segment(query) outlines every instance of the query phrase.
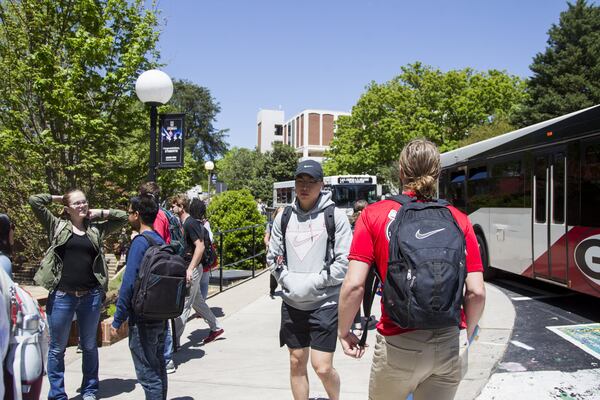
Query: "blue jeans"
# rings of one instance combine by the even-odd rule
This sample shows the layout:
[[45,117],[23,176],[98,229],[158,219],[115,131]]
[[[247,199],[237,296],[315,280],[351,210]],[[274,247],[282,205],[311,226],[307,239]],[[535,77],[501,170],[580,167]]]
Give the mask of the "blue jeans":
[[49,323],[50,337],[47,367],[50,390],[47,398],[60,400],[68,399],[64,389],[64,355],[74,314],[76,314],[79,334],[79,339],[82,351],[82,369],[83,377],[81,385],[81,394],[84,399],[86,395],[96,395],[98,388],[98,369],[99,365],[97,345],[97,331],[104,294],[103,290],[99,286],[80,298],[58,290],[53,291],[49,296],[46,311]]
[[167,396],[167,389],[168,383],[164,355],[163,355],[165,343],[165,331],[166,327],[164,321],[139,321],[129,327],[129,345],[132,356],[137,378],[144,390],[146,400],[164,400]]
[[173,349],[173,339],[171,331],[171,320],[167,320],[167,326],[165,330],[165,341],[164,354],[165,364],[169,363],[172,359]]

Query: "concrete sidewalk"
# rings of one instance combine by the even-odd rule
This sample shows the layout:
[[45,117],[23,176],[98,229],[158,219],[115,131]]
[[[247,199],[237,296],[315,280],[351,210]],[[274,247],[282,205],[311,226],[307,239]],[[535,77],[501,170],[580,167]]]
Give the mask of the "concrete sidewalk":
[[[182,349],[174,356],[178,369],[176,373],[169,375],[169,399],[184,399],[188,400],[205,398],[232,399],[290,399],[288,353],[286,348],[279,348],[278,332],[281,302],[280,298],[271,299],[268,295],[269,277],[265,274],[212,298],[208,302],[222,322],[225,332],[222,338],[205,346],[199,344],[208,333],[208,327],[201,318],[188,321],[182,340]],[[514,320],[514,310],[509,299],[493,286],[487,285],[488,299],[478,341],[470,348],[469,372],[461,384],[456,399],[474,399],[486,383],[492,370],[503,354],[510,336]],[[114,345],[100,349],[100,398],[123,399],[144,399],[144,393],[136,379],[127,339]],[[372,330],[369,334],[370,347],[363,359],[357,360],[345,356],[338,345],[334,363],[342,379],[342,399],[366,399],[375,334]],[[81,381],[81,356],[69,347],[66,359],[66,392],[73,398]],[[309,366],[309,376],[311,387],[311,398],[327,398],[326,393],[316,376]],[[44,383],[43,395],[47,394],[48,386],[47,379]],[[373,306],[374,313],[379,314],[379,307]]]

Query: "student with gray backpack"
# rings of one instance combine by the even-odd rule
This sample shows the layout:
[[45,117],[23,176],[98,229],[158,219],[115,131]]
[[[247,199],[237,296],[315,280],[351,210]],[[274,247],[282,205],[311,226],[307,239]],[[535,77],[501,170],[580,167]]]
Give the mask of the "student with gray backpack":
[[[436,146],[425,139],[416,139],[407,144],[400,154],[400,176],[403,186],[403,195],[369,205],[362,213],[356,223],[349,259],[349,270],[340,292],[338,337],[346,355],[360,359],[364,353],[365,330],[362,341],[351,332],[351,325],[365,293],[377,287],[377,282],[364,289],[372,270],[383,284],[382,316],[377,326],[377,335],[369,386],[369,400],[405,399],[412,392],[415,400],[435,399],[440,400],[453,399],[459,383],[465,371],[459,360],[459,329],[466,329],[468,338],[472,338],[484,308],[485,298],[482,263],[474,231],[467,216],[444,201],[434,199],[440,170],[440,156]],[[372,293],[367,298],[372,302]]]
[[282,297],[280,335],[280,346],[287,346],[289,351],[291,388],[294,399],[309,399],[309,388],[307,366],[309,358],[330,399],[338,400],[340,392],[340,378],[332,363],[337,341],[337,305],[340,287],[347,270],[347,256],[352,236],[348,218],[342,210],[336,208],[329,192],[323,192],[323,172],[320,164],[312,160],[299,162],[295,175],[296,198],[292,206],[288,206],[274,220],[270,238],[267,259],[268,266],[282,288]]

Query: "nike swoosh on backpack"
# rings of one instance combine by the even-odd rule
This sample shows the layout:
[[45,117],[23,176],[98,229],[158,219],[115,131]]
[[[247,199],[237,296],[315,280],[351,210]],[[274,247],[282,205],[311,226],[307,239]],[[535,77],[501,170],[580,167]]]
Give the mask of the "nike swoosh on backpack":
[[441,228],[443,229],[440,229],[424,233],[420,233],[420,228],[415,234],[416,239],[417,239],[421,240],[431,236],[444,230],[445,230],[445,228]]

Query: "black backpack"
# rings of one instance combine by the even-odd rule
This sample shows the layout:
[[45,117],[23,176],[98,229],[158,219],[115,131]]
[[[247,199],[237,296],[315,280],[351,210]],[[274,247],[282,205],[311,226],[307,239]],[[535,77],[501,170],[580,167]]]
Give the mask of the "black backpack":
[[182,313],[186,295],[186,272],[187,266],[182,257],[178,255],[174,247],[170,245],[160,245],[149,235],[143,232],[142,236],[149,242],[150,246],[146,251],[142,260],[134,287],[132,301],[133,309],[136,315],[143,319],[154,320],[165,320],[178,317]]
[[185,250],[185,244],[183,234],[183,228],[179,218],[170,211],[163,207],[161,209],[165,214],[167,218],[169,225],[169,231],[171,240],[170,245],[174,247],[177,253],[178,254],[183,257]]
[[[335,257],[334,253],[335,235],[335,219],[334,214],[335,208],[335,204],[331,204],[324,209],[325,224],[328,237],[326,254],[325,257],[325,269],[330,276],[330,266],[333,262]],[[287,265],[286,231],[291,215],[293,211],[292,206],[286,206],[282,214],[281,223],[282,240],[284,251],[284,256],[285,262]]]
[[[447,207],[449,203],[443,200],[434,200],[427,202],[419,202],[415,199],[404,195],[389,198],[403,205],[389,228],[389,256],[387,273],[383,289],[383,299],[385,311],[394,322],[402,328],[423,329],[432,329],[459,326],[463,301],[463,289],[466,276],[466,245],[464,234]],[[377,269],[373,265],[367,280],[366,290],[371,296],[365,296],[363,303],[365,314],[370,316],[371,305],[381,277],[377,276]],[[366,343],[368,320],[361,336],[360,346]]]
[[217,255],[216,248],[210,239],[210,235],[207,228],[204,227],[203,221],[198,221],[202,226],[204,233],[204,244],[205,248],[202,256],[201,263],[203,267],[214,268],[217,264]]
[[435,329],[455,326],[459,326],[463,301],[463,290],[466,277],[466,244],[463,232],[453,217],[444,200],[435,200],[418,203],[416,199],[402,195],[391,198],[402,205],[390,227],[389,259],[386,278],[383,289],[384,308],[391,319],[401,327],[419,329]]

